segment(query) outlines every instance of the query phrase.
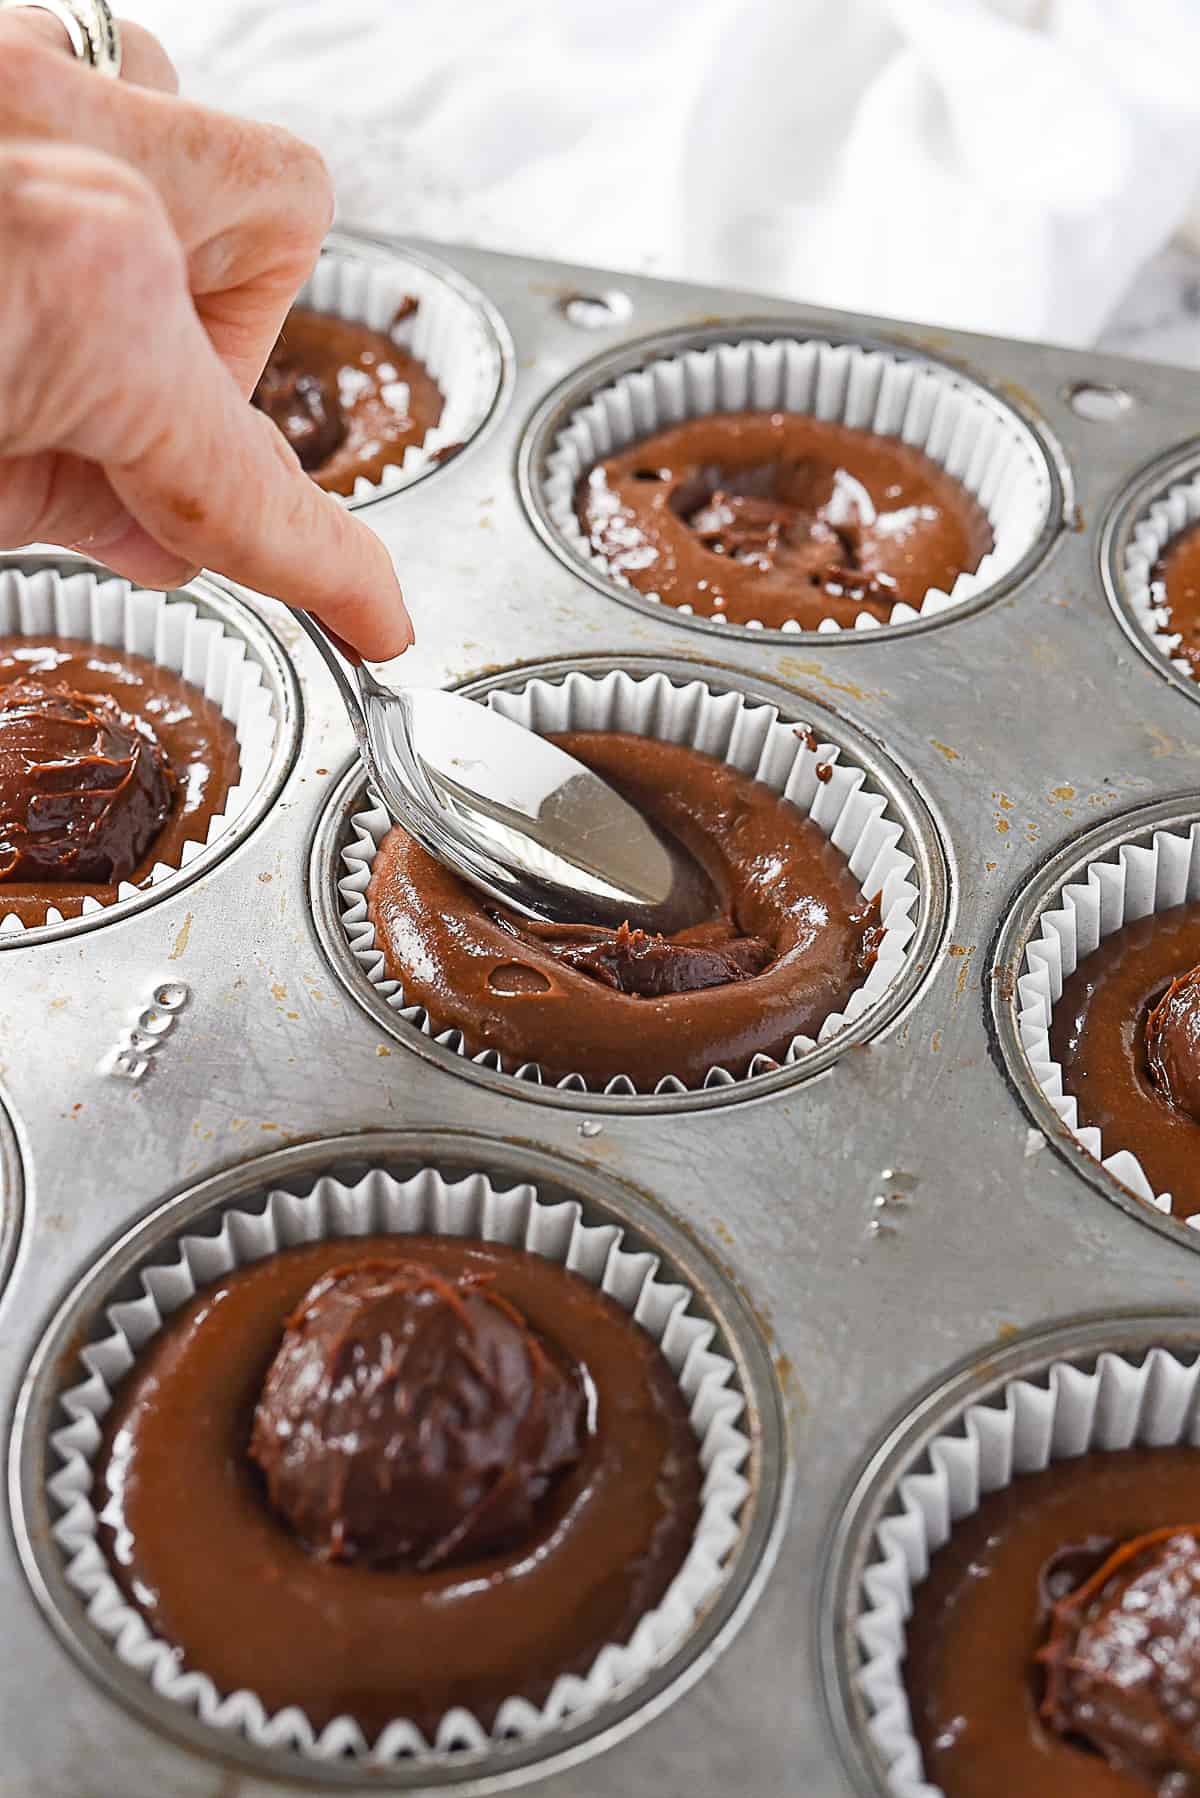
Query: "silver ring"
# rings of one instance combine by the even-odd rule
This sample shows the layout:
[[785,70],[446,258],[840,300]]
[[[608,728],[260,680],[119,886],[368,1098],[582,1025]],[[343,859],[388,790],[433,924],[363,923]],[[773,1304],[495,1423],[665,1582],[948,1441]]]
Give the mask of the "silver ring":
[[74,57],[113,79],[120,75],[122,58],[120,28],[105,0],[0,0],[0,11],[24,9],[40,10],[52,14],[66,30]]

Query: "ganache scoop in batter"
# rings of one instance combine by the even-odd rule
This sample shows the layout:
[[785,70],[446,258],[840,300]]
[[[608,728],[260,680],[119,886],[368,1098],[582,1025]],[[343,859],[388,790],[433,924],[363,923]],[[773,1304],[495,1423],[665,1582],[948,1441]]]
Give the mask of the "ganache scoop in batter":
[[1174,1776],[1200,1777],[1200,1527],[1173,1525],[1137,1537],[1092,1560],[1094,1572],[1051,1606],[1049,1639],[1037,1657],[1047,1676],[1040,1716],[1054,1731],[1088,1745],[1116,1768],[1135,1770],[1154,1782]]
[[270,1502],[311,1549],[328,1559],[411,1564],[423,1570],[483,1556],[520,1542],[531,1529],[537,1508],[557,1476],[580,1461],[587,1432],[586,1398],[579,1370],[556,1362],[517,1309],[480,1278],[447,1279],[418,1263],[373,1261],[333,1270],[316,1281],[287,1321],[284,1338],[266,1377],[254,1420],[250,1452],[265,1476]]
[[110,882],[127,878],[138,865],[173,807],[178,779],[152,729],[103,695],[76,693],[64,685],[18,680],[0,688],[0,881],[63,880]]

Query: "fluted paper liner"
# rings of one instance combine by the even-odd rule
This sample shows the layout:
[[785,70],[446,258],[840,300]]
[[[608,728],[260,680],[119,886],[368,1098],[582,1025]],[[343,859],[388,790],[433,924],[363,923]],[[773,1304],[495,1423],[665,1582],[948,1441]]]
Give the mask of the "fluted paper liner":
[[[1104,1143],[1099,1128],[1079,1125],[1076,1098],[1064,1090],[1063,1071],[1051,1054],[1050,1032],[1052,1009],[1062,996],[1064,982],[1100,943],[1127,923],[1200,898],[1200,822],[1186,836],[1167,831],[1156,831],[1149,848],[1127,843],[1108,858],[1089,863],[1084,880],[1068,883],[1034,923],[1039,934],[1028,942],[1018,980],[1018,1031],[1033,1077],[1075,1139],[1125,1187],[1164,1214],[1172,1212],[1172,1194],[1156,1194],[1134,1152],[1113,1141]],[[1191,1228],[1200,1228],[1199,1214],[1184,1220]]]
[[[407,486],[427,470],[443,450],[466,443],[483,425],[495,400],[502,373],[501,351],[485,316],[463,292],[429,268],[398,253],[385,258],[326,249],[296,303],[363,324],[384,334],[422,363],[442,391],[444,404],[441,418],[420,443],[408,446],[400,463],[386,465],[375,482],[359,475],[348,503],[355,505]],[[395,323],[397,311],[408,297],[417,300],[416,311]]]
[[[845,857],[867,900],[879,896],[883,936],[875,964],[842,1011],[825,1018],[816,1039],[797,1035],[782,1058],[787,1065],[844,1029],[879,999],[901,972],[915,927],[919,892],[912,878],[914,859],[905,849],[903,826],[888,816],[886,798],[868,785],[865,771],[842,758],[839,746],[821,742],[815,750],[770,706],[732,691],[717,694],[699,679],[680,685],[661,673],[638,678],[619,670],[598,677],[575,671],[555,682],[534,678],[518,691],[492,690],[485,702],[506,717],[542,734],[579,730],[618,731],[693,746],[764,782],[812,819]],[[463,1036],[457,1029],[435,1032],[424,1008],[406,1003],[401,982],[390,978],[366,906],[373,860],[392,822],[376,795],[369,793],[370,804],[351,819],[352,840],[342,853],[347,872],[339,882],[342,922],[359,969],[387,1004],[412,1026],[457,1053],[466,1054]],[[471,1058],[479,1065],[540,1084],[544,1076],[536,1061],[513,1066],[487,1048]],[[630,1076],[619,1074],[602,1088],[607,1094],[629,1095],[639,1090]],[[656,1094],[688,1091],[685,1081],[668,1072],[653,1086]],[[705,1075],[704,1087],[734,1085],[736,1076],[716,1065]],[[757,1056],[743,1079],[772,1071],[781,1064],[768,1056]],[[556,1082],[564,1090],[591,1091],[583,1074],[572,1073]],[[816,774],[818,764],[831,770],[825,781]]]
[[[238,783],[230,789],[222,812],[211,818],[205,838],[186,842],[177,863],[157,862],[140,884],[119,883],[116,903],[169,879],[219,841],[250,805],[270,765],[279,728],[266,671],[249,641],[220,619],[204,616],[196,604],[181,596],[136,589],[123,579],[79,573],[64,577],[52,568],[29,575],[14,570],[0,571],[0,636],[63,637],[88,640],[138,655],[176,673],[200,689],[236,730],[240,762]],[[0,883],[0,933],[22,933],[26,927],[14,913],[4,911],[4,887]],[[83,917],[107,909],[93,894],[83,898]],[[47,909],[46,924],[63,922],[57,907]]]
[[[691,418],[744,410],[799,413],[896,438],[929,456],[960,481],[987,514],[995,544],[974,572],[962,572],[949,592],[930,588],[918,608],[898,601],[888,618],[890,624],[931,617],[993,586],[1013,570],[1037,541],[1048,519],[1052,489],[1044,455],[1030,430],[1009,407],[967,377],[939,364],[882,350],[801,338],[736,340],[655,360],[595,391],[561,428],[547,457],[543,491],[548,512],[561,538],[581,557],[622,586],[632,585],[591,548],[575,513],[577,483],[594,464],[637,441]],[[796,631],[806,628],[793,619],[774,627],[752,619],[748,628]],[[855,629],[876,629],[881,622],[865,610],[855,619]],[[816,627],[827,632],[843,628],[831,617]],[[671,608],[691,616],[691,604]]]
[[1200,472],[1187,481],[1171,485],[1145,508],[1134,523],[1124,554],[1121,575],[1124,589],[1135,619],[1142,631],[1171,664],[1190,678],[1195,678],[1189,660],[1176,654],[1182,637],[1172,630],[1164,592],[1158,591],[1152,577],[1153,569],[1171,540],[1200,520]]
[[977,1511],[982,1497],[1050,1464],[1094,1450],[1120,1451],[1135,1446],[1200,1445],[1197,1393],[1200,1362],[1185,1363],[1163,1348],[1153,1348],[1140,1365],[1112,1351],[1100,1354],[1093,1370],[1055,1360],[1038,1380],[1012,1379],[998,1398],[967,1405],[897,1479],[890,1514],[882,1518],[874,1531],[874,1555],[863,1572],[853,1620],[862,1658],[855,1682],[866,1707],[869,1733],[885,1765],[893,1798],[943,1798],[942,1789],[926,1781],[903,1678],[906,1643],[905,1624],[913,1608],[913,1591],[928,1574],[931,1556],[948,1541],[955,1524]]
[[[70,1421],[50,1437],[57,1468],[48,1483],[56,1540],[67,1559],[67,1577],[86,1602],[89,1619],[125,1664],[141,1672],[158,1693],[187,1707],[213,1728],[237,1732],[259,1747],[290,1749],[324,1762],[351,1756],[389,1765],[410,1756],[485,1748],[508,1734],[532,1739],[591,1713],[631,1687],[679,1648],[723,1582],[740,1536],[739,1514],[750,1489],[743,1471],[751,1444],[740,1423],[744,1405],[732,1362],[714,1347],[715,1325],[691,1314],[691,1290],[661,1275],[657,1256],[625,1250],[619,1224],[585,1225],[577,1202],[543,1203],[531,1183],[500,1191],[480,1172],[448,1184],[435,1170],[425,1169],[404,1182],[376,1169],[352,1187],[322,1176],[304,1197],[271,1191],[262,1211],[226,1207],[216,1235],[183,1235],[164,1260],[150,1260],[141,1270],[142,1296],[106,1308],[111,1333],[79,1354],[86,1376],[62,1395],[61,1406]],[[444,1235],[506,1243],[558,1263],[607,1293],[657,1342],[687,1401],[704,1473],[701,1516],[686,1560],[658,1606],[644,1615],[627,1643],[605,1645],[584,1677],[560,1677],[541,1708],[518,1695],[502,1701],[491,1734],[463,1708],[445,1714],[432,1745],[412,1722],[398,1717],[370,1744],[352,1716],[339,1716],[319,1732],[297,1706],[271,1714],[250,1690],[221,1693],[202,1668],[184,1667],[177,1650],[156,1636],[119,1589],[99,1542],[92,1493],[95,1459],[116,1385],[166,1319],[189,1301],[199,1287],[287,1247],[332,1238],[383,1233]]]

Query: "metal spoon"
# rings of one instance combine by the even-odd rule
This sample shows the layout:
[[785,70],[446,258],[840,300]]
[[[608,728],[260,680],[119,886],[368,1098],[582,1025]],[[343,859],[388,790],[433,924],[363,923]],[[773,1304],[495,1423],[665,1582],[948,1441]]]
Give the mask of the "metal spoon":
[[643,816],[600,777],[554,744],[476,702],[438,689],[385,689],[363,664],[352,661],[315,617],[302,611],[295,614],[333,674],[349,714],[369,776],[389,812],[426,850],[488,896],[534,921],[635,927],[669,934],[702,917],[710,890],[706,876],[681,847],[660,837]]

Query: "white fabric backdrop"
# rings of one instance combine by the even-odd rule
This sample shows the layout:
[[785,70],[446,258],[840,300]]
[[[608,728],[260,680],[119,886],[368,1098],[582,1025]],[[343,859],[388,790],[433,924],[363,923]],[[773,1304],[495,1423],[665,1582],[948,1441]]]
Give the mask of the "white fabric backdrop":
[[318,142],[334,170],[343,217],[387,228],[777,291],[808,301],[1075,343],[1091,341],[1139,266],[1183,223],[1200,177],[1200,0],[439,0],[125,0],[128,11],[162,35],[196,98],[287,124]]

